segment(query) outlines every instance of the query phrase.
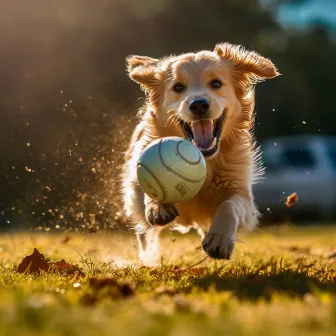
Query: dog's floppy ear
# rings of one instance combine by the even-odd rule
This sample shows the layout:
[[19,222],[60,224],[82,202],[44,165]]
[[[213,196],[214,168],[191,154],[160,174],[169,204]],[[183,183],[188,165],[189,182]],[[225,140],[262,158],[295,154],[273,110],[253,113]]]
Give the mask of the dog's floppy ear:
[[146,88],[153,88],[158,85],[159,80],[157,77],[157,65],[159,64],[159,60],[150,57],[144,56],[131,55],[126,58],[127,70],[131,79],[138,83],[142,86]]
[[214,52],[222,59],[226,61],[231,63],[234,69],[244,75],[245,79],[254,84],[265,79],[269,78],[273,78],[279,75],[279,74],[275,66],[270,60],[263,57],[257,53],[253,51],[248,51],[239,45],[234,45],[227,43],[222,43],[216,45]]

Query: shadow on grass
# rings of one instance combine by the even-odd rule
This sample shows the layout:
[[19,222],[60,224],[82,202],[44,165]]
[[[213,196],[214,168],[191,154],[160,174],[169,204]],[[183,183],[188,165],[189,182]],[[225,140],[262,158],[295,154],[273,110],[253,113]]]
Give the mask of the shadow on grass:
[[192,285],[204,290],[208,290],[212,288],[218,291],[231,291],[234,295],[240,299],[248,299],[253,300],[261,298],[268,300],[276,293],[296,297],[302,297],[307,293],[328,292],[336,295],[336,274],[335,270],[315,269],[311,269],[312,265],[298,265],[298,267],[293,269],[279,268],[279,265],[273,265],[267,264],[256,270],[247,272],[237,270],[237,268],[224,271],[218,274],[208,274],[201,278],[194,280]]

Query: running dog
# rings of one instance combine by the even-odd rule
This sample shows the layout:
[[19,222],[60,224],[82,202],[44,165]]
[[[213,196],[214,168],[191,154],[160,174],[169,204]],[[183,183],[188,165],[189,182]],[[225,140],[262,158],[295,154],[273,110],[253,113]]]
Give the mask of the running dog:
[[[134,225],[139,245],[139,256],[144,265],[153,265],[160,260],[159,243],[159,234],[163,228],[169,226],[186,232],[192,227],[197,228],[202,238],[203,249],[211,257],[217,259],[229,259],[234,249],[236,233],[239,227],[251,230],[257,225],[259,214],[253,199],[252,186],[260,177],[263,171],[258,150],[252,132],[254,124],[255,85],[262,80],[275,77],[279,74],[274,64],[254,51],[247,51],[242,46],[226,43],[216,44],[214,51],[203,51],[170,56],[159,59],[143,56],[129,56],[126,60],[128,73],[131,79],[139,84],[148,98],[138,114],[140,120],[133,133],[125,158],[122,175],[122,189],[125,213]],[[192,200],[179,204],[160,204],[142,192],[136,177],[137,162],[143,149],[154,140],[169,136],[179,136],[190,140],[201,150],[207,162],[207,176],[203,187]]]

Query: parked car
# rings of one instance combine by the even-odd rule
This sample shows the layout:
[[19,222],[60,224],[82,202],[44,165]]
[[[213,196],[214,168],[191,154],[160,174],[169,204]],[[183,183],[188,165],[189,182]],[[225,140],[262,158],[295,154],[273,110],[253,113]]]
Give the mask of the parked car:
[[[261,143],[262,157],[265,169],[264,179],[254,186],[254,193],[256,198],[256,202],[261,210],[266,216],[272,214],[281,218],[284,214],[299,214],[309,220],[311,214],[315,214],[324,219],[331,219],[336,213],[336,137],[332,136],[303,135],[301,136],[290,136],[273,138]],[[296,192],[299,198],[298,202],[292,207],[288,209],[285,204],[288,195],[293,194],[291,193]]]

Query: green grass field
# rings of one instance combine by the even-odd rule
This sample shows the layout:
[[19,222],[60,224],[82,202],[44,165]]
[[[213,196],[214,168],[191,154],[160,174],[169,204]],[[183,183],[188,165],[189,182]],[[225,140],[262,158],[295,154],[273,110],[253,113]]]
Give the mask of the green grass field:
[[[334,227],[289,228],[289,227],[257,230],[252,234],[240,236],[246,243],[238,243],[231,261],[219,261],[207,260],[195,268],[182,270],[205,257],[200,247],[199,237],[193,234],[183,235],[167,233],[163,239],[162,248],[163,253],[162,266],[155,268],[138,267],[136,252],[136,241],[132,235],[104,233],[90,234],[71,234],[68,242],[64,243],[64,235],[51,233],[33,234],[9,234],[0,236],[0,335],[35,335],[177,335],[296,335],[336,335],[336,236]],[[54,261],[64,259],[68,262],[79,265],[85,273],[84,277],[45,273],[39,276],[17,272],[17,266],[24,257],[31,254],[35,247],[47,257]]]

